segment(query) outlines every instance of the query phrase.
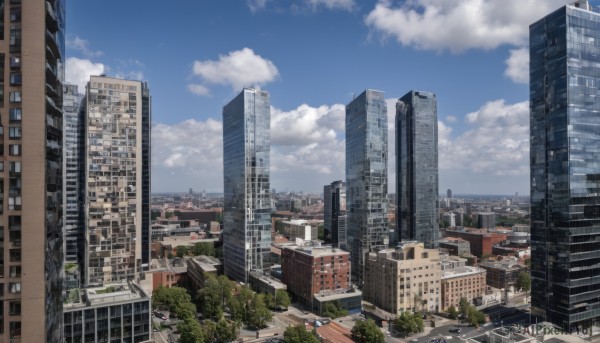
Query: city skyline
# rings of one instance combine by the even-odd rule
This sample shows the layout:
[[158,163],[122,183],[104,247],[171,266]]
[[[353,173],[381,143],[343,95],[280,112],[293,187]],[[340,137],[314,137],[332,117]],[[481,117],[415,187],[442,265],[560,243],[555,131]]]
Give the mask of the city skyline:
[[[147,80],[154,93],[153,134],[155,145],[153,162],[153,189],[158,192],[183,191],[190,188],[222,192],[221,107],[244,86],[256,85],[270,92],[272,104],[272,187],[281,190],[318,191],[333,180],[345,179],[343,105],[362,89],[371,88],[385,91],[387,98],[390,135],[393,131],[394,104],[409,89],[427,89],[438,94],[440,166],[440,189],[452,188],[457,194],[528,194],[528,101],[527,33],[528,25],[566,2],[557,0],[542,2],[513,0],[500,3],[489,1],[419,1],[400,3],[377,1],[298,1],[183,2],[170,11],[178,19],[171,25],[158,30],[146,25],[161,17],[163,10],[158,4],[146,3],[141,16],[127,15],[141,6],[135,1],[129,2],[116,14],[109,4],[72,2],[68,3],[67,80],[77,83],[91,73]],[[127,38],[113,40],[113,27],[99,33],[104,14],[113,18],[112,22],[145,27],[149,34],[123,43]],[[390,189],[395,189],[394,167],[389,167]],[[394,166],[392,146],[390,153],[390,166]],[[84,13],[99,13],[91,18]]]

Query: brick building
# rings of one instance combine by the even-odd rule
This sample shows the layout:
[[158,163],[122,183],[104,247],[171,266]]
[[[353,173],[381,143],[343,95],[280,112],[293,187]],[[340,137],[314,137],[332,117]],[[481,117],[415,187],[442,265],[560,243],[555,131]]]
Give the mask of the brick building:
[[446,310],[451,306],[458,308],[460,300],[463,297],[473,304],[477,304],[481,302],[483,297],[486,293],[487,286],[486,283],[486,270],[482,268],[466,266],[466,259],[460,258],[454,256],[442,257],[442,274],[441,278],[442,298],[442,303],[441,310]]
[[472,229],[470,230],[444,230],[444,237],[454,237],[464,239],[470,243],[471,254],[480,258],[485,255],[492,255],[493,251],[493,246],[506,240],[507,236],[506,234],[494,233],[490,233],[485,230]]
[[507,289],[515,285],[519,272],[525,270],[524,266],[518,264],[516,259],[488,262],[482,262],[479,266],[487,271],[486,282],[488,286],[501,289]]
[[281,252],[282,280],[287,286],[289,291],[296,296],[301,303],[312,308],[313,306],[313,297],[317,294],[323,291],[330,291],[350,289],[351,285],[350,280],[350,270],[349,253],[339,249],[328,247],[287,245],[282,247]]

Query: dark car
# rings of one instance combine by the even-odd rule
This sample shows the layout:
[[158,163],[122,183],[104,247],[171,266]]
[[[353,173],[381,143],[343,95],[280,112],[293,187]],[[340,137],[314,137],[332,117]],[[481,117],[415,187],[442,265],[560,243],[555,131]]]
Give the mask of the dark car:
[[156,311],[155,312],[154,310],[153,315],[156,317],[163,320],[167,320],[167,318],[163,313]]
[[449,331],[449,332],[454,333],[460,333],[461,331],[461,329],[459,328],[451,328]]

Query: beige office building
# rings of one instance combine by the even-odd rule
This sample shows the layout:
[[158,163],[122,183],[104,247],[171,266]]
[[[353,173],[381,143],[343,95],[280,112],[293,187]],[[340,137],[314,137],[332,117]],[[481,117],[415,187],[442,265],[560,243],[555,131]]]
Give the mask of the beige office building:
[[487,290],[486,279],[486,270],[482,268],[466,266],[466,259],[453,256],[442,256],[442,276],[441,280],[442,288],[442,305],[441,310],[445,311],[451,306],[458,308],[460,300],[463,297],[473,304],[480,304]]
[[383,250],[376,253],[368,253],[365,262],[365,280],[363,292],[364,299],[386,311],[397,314],[406,311],[415,311],[438,312],[441,308],[441,268],[439,251],[435,249],[425,249],[423,243],[407,242],[394,249]]

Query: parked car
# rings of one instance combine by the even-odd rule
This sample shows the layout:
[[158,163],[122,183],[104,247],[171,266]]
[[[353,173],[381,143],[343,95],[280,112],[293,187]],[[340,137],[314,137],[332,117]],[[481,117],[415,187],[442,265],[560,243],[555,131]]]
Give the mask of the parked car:
[[461,331],[461,329],[459,328],[451,328],[449,331],[449,332],[454,333],[460,333]]
[[154,310],[153,315],[156,317],[163,320],[167,320],[168,319],[163,313],[156,311],[155,312]]

